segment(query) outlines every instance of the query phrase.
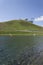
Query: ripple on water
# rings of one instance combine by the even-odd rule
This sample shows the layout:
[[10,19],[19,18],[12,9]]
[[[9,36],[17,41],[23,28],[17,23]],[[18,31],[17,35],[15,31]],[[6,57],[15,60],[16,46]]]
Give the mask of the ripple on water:
[[[24,52],[21,52],[21,53],[18,58],[19,59],[11,59],[9,55],[6,53],[5,52],[4,48],[3,51],[0,51],[0,57],[1,61],[0,59],[0,65],[2,61],[2,65],[4,62],[6,65],[33,65],[31,64],[35,65],[33,64],[37,65],[40,64],[38,65],[42,64],[41,65],[43,64],[43,52],[41,51],[38,52],[38,49],[36,47],[32,47],[32,48],[29,49],[29,48],[24,49]],[[3,54],[2,55],[2,53],[3,53]],[[7,63],[5,63],[5,62],[6,62]]]

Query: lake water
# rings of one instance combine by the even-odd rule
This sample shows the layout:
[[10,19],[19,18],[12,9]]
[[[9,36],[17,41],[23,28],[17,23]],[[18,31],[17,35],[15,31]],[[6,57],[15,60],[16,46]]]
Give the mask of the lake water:
[[0,65],[4,65],[2,64],[9,65],[33,65],[31,64],[36,65],[43,65],[43,36],[0,36]]

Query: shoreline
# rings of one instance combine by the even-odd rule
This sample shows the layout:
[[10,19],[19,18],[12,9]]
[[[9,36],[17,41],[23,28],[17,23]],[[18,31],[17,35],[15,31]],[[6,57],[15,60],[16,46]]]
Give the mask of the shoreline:
[[29,34],[0,34],[0,36],[19,36],[17,35],[22,36],[43,36],[43,34],[36,34],[32,33],[34,34],[31,33]]

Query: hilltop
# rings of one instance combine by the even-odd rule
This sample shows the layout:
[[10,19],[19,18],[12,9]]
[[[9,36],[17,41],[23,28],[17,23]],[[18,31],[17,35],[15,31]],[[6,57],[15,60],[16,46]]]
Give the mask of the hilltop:
[[0,34],[11,34],[9,33],[14,34],[21,34],[28,33],[32,31],[32,32],[41,31],[43,30],[43,28],[39,26],[35,25],[28,21],[22,20],[10,20],[12,21],[8,21],[6,22],[0,23]]

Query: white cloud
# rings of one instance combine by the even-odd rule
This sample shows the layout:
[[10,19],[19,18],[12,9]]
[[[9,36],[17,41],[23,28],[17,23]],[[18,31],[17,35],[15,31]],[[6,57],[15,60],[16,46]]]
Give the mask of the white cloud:
[[43,16],[41,16],[39,17],[34,19],[34,21],[43,21]]

